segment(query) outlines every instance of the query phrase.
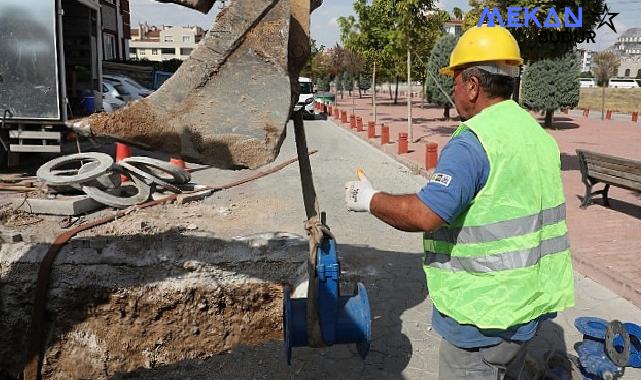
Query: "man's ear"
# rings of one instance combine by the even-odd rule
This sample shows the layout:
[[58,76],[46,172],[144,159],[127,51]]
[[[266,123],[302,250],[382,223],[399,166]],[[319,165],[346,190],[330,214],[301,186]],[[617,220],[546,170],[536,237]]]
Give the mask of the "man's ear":
[[472,102],[472,103],[476,102],[476,101],[480,94],[480,84],[478,78],[474,76],[471,76],[467,82],[466,84],[468,87],[468,101]]

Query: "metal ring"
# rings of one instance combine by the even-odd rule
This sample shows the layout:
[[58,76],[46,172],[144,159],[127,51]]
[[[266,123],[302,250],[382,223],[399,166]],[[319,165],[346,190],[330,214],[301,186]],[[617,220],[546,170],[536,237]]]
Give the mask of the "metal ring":
[[[607,326],[605,334],[605,351],[614,364],[620,367],[624,367],[628,365],[630,354],[630,337],[624,325],[619,320],[612,320]],[[623,339],[623,349],[620,353],[615,346],[615,340],[618,335]]]
[[[156,169],[166,173],[170,174],[173,179],[170,182],[178,184],[182,184],[190,182],[191,176],[188,172],[177,167],[167,162],[147,157],[133,157],[122,160],[120,163],[125,163],[133,165],[140,169],[153,175],[150,168]],[[162,178],[165,182],[169,179]]]
[[174,193],[179,194],[183,192],[180,189],[174,185],[166,182],[155,176],[145,171],[140,169],[133,165],[123,161],[122,161],[116,166],[121,166],[124,170],[136,174],[145,179],[148,184],[154,184]]
[[[36,174],[44,183],[55,185],[70,185],[84,183],[95,179],[107,173],[114,163],[112,157],[106,154],[93,152],[94,153],[79,153],[57,158],[50,161],[42,165],[38,170]],[[98,162],[98,165],[83,173],[79,173],[74,175],[61,175],[51,172],[56,168],[71,163],[78,162],[83,161]]]

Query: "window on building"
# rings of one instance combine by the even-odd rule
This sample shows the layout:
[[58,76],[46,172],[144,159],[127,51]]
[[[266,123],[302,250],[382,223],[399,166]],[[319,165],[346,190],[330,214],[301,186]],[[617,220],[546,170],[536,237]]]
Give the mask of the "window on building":
[[180,51],[181,56],[186,56],[190,55],[193,49],[189,48],[181,48]]
[[150,54],[154,55],[158,55],[159,53],[158,49],[152,49],[152,53]]
[[630,75],[630,69],[626,69],[625,72],[625,77],[629,77]]
[[161,48],[161,54],[167,54],[174,55],[175,53],[175,49],[173,48]]
[[174,40],[173,41],[173,36],[165,36],[164,38],[164,42],[173,42]]
[[183,36],[182,38],[182,42],[189,43],[191,41],[191,37],[189,36]]
[[139,55],[146,55],[146,53],[145,49],[140,49],[139,51]]
[[116,60],[116,40],[114,36],[110,34],[103,33],[103,52],[104,60]]
[[137,49],[135,48],[129,48],[130,55],[131,54],[135,54],[137,53]]
[[640,68],[637,72],[637,78],[641,78],[641,70]]

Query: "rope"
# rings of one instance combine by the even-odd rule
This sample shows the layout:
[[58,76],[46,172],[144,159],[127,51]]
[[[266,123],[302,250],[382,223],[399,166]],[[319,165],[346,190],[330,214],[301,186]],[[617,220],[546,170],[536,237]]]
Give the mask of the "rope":
[[317,250],[325,235],[330,236],[329,228],[325,226],[320,216],[318,201],[314,186],[310,160],[306,153],[308,150],[306,141],[302,111],[293,112],[293,117],[296,146],[298,154],[304,205],[306,214],[308,218],[304,225],[309,237],[309,249],[308,272],[309,277],[308,286],[307,319],[307,331],[309,346],[316,348],[324,347],[325,343],[322,337],[318,312],[318,283],[316,275]]

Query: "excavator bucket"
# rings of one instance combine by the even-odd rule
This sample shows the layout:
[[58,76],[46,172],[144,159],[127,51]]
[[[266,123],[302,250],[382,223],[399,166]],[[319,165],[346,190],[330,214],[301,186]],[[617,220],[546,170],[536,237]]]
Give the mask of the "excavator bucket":
[[[187,160],[226,169],[243,168],[255,168],[273,161],[278,155],[290,114],[298,98],[298,75],[310,55],[309,36],[310,12],[321,3],[317,0],[227,0],[207,35],[175,74],[150,96],[111,114],[97,114],[85,121],[83,126],[96,135],[110,136],[120,140],[138,143],[152,149],[180,156]],[[216,0],[160,0],[190,7],[206,13],[212,8]]]

